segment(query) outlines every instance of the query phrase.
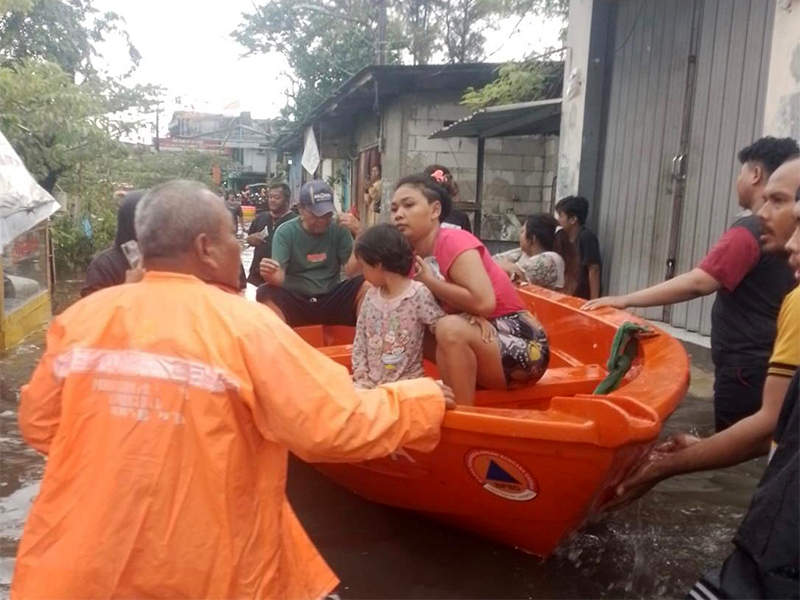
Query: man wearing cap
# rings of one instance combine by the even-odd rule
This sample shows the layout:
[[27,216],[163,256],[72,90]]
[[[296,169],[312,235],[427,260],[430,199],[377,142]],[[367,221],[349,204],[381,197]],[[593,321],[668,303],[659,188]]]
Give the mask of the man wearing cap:
[[[305,183],[298,198],[299,218],[283,224],[274,232],[271,259],[262,259],[259,266],[261,276],[266,283],[258,288],[257,299],[271,308],[291,326],[318,324],[355,326],[359,304],[366,290],[364,278],[358,274],[359,266],[352,254],[353,236],[360,234],[361,223],[351,215],[341,215],[338,223],[332,222],[335,209],[332,190],[324,181],[316,180]],[[349,279],[342,280],[342,270]]]

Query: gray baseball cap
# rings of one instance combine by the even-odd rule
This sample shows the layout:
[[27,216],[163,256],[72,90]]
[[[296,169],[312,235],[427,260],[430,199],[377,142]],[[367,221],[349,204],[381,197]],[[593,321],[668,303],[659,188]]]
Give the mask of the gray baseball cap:
[[300,192],[298,202],[300,206],[308,208],[315,216],[320,217],[335,212],[335,206],[333,201],[334,195],[330,186],[325,182],[321,180],[312,180],[303,185]]

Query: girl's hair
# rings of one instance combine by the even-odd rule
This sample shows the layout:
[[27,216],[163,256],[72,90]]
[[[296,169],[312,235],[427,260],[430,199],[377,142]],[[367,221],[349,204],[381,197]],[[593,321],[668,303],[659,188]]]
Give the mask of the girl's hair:
[[354,251],[356,257],[362,260],[368,265],[374,267],[380,265],[384,270],[405,276],[410,274],[414,261],[414,252],[406,237],[390,224],[383,223],[372,226],[362,233],[356,241]]
[[407,176],[399,180],[395,186],[395,191],[404,185],[414,187],[420,191],[430,203],[435,202],[439,202],[441,207],[441,213],[438,221],[443,222],[449,216],[452,210],[452,197],[449,190],[446,185],[440,183],[431,175],[423,173],[419,173]]

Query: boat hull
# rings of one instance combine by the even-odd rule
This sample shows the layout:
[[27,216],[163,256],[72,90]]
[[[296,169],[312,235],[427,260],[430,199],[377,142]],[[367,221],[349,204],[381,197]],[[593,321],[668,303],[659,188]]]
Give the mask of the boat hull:
[[[478,392],[475,407],[462,407],[445,415],[440,443],[430,454],[401,450],[388,457],[356,464],[315,464],[322,473],[362,497],[375,502],[418,512],[545,558],[568,535],[612,497],[617,484],[658,438],[662,423],[682,399],[688,385],[688,359],[680,344],[662,331],[640,344],[640,357],[620,388],[611,394],[596,397],[590,393],[606,374],[603,365],[614,334],[621,322],[637,319],[614,310],[588,314],[578,311],[579,301],[532,287],[521,294],[545,325],[554,349],[554,359],[545,377],[537,385],[506,392]],[[341,328],[308,329],[301,333],[333,359],[349,366],[348,332]],[[434,365],[426,365],[432,376],[436,376]]]

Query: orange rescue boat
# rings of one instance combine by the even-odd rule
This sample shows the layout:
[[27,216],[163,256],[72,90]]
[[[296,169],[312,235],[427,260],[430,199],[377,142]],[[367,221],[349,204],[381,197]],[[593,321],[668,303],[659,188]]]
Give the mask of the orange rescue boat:
[[[582,300],[530,285],[519,289],[520,296],[546,328],[552,349],[549,370],[537,385],[503,392],[478,390],[474,407],[462,407],[447,413],[443,425],[441,443],[429,454],[403,450],[387,458],[355,464],[316,465],[325,475],[370,501],[419,512],[542,557],[549,555],[559,543],[613,495],[615,486],[638,459],[647,453],[660,434],[661,426],[682,400],[689,384],[689,360],[680,342],[648,324],[655,334],[640,340],[637,356],[618,389],[606,395],[591,394],[607,374],[605,366],[616,330],[626,321],[642,322],[626,313],[610,309],[581,313]],[[335,360],[349,367],[353,329],[345,327],[315,326],[296,330],[310,343]],[[426,363],[426,372],[437,378],[436,366]]]

